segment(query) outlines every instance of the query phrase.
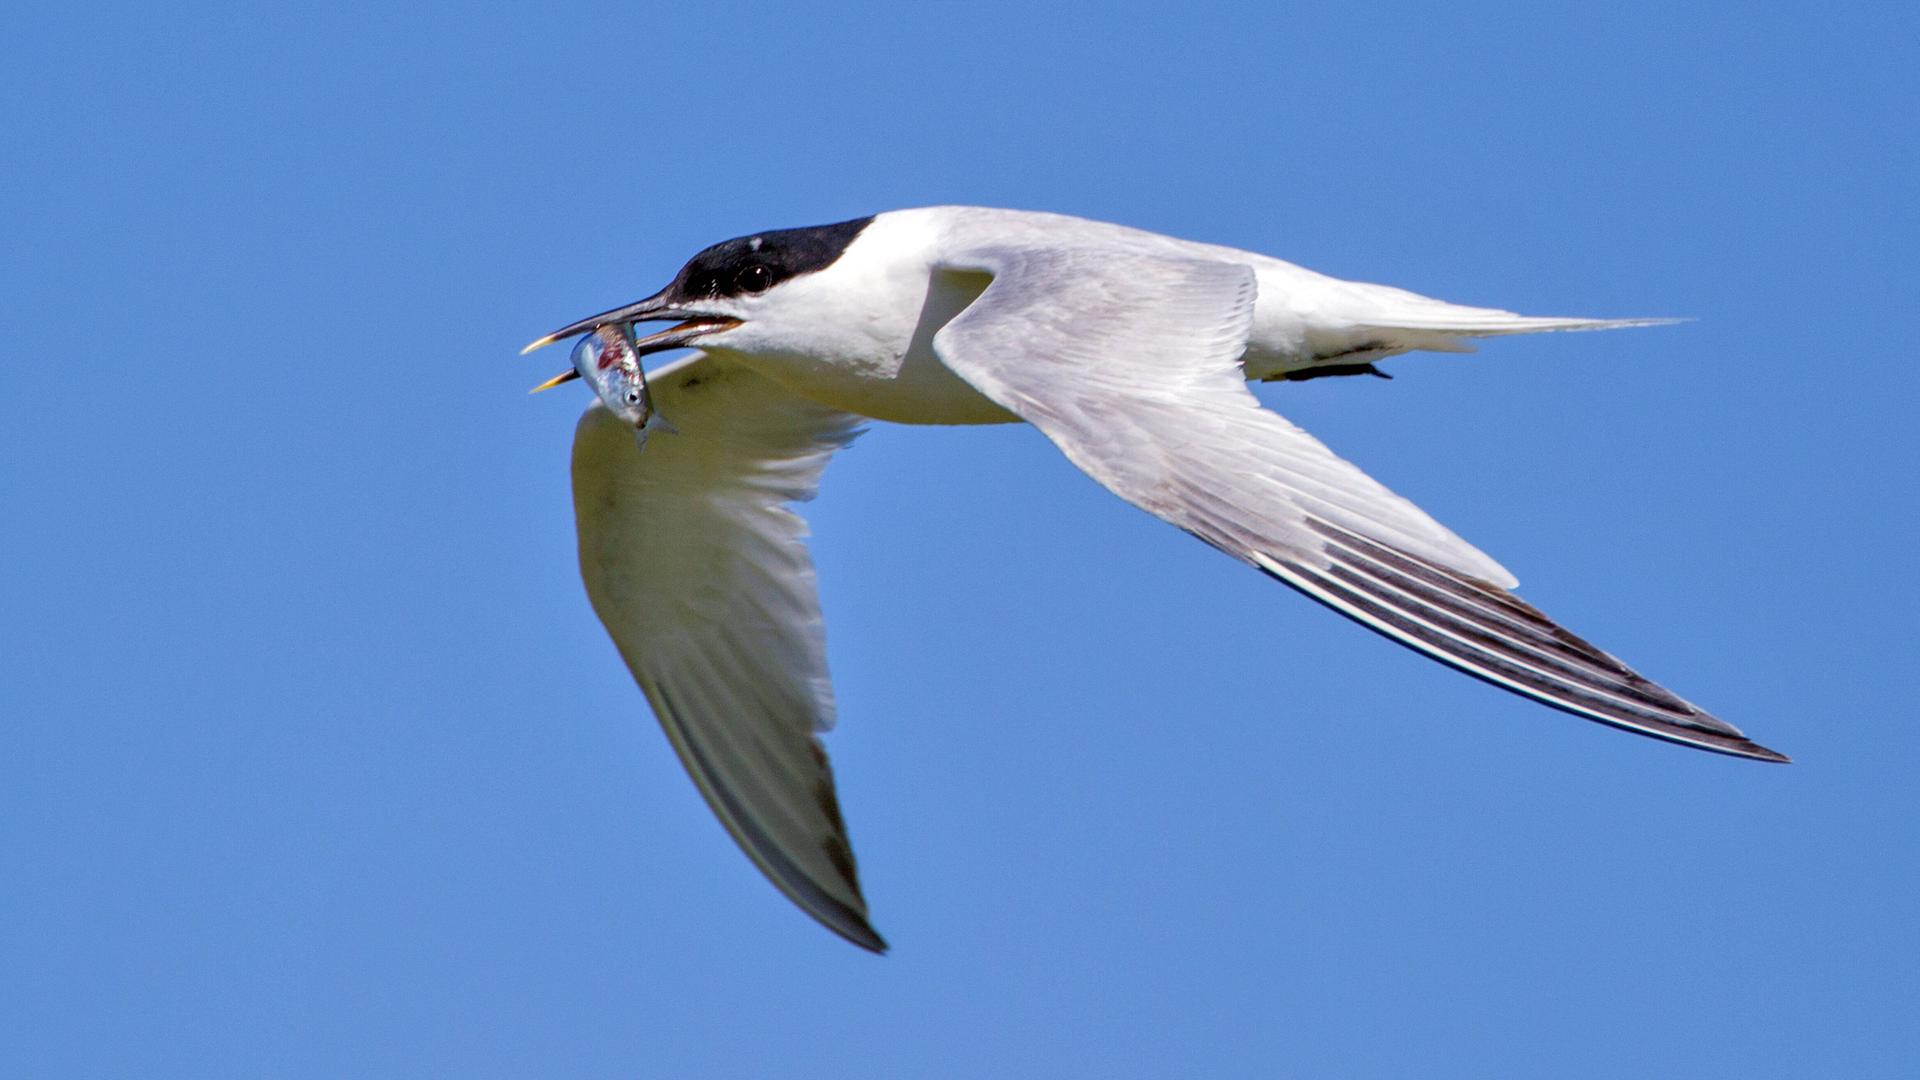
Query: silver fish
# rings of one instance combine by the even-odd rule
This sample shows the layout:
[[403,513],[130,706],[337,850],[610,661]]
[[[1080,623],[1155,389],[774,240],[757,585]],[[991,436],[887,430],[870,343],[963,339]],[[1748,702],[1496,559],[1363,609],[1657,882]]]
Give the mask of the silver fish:
[[597,327],[580,340],[571,353],[574,372],[561,376],[556,382],[575,376],[587,381],[609,410],[634,427],[637,441],[642,448],[654,429],[663,428],[670,433],[676,430],[653,406],[645,373],[634,345],[632,323],[608,323]]

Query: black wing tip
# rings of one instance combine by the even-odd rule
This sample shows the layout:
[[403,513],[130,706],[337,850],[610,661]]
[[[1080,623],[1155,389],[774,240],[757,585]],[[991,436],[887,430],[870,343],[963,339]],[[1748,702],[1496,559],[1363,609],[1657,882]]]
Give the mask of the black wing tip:
[[1742,739],[1726,751],[1733,755],[1756,761],[1773,764],[1792,764],[1793,760],[1788,756],[1748,740]]
[[1793,764],[1790,757],[1739,736],[1727,736],[1704,733],[1674,725],[1659,729],[1621,722],[1566,708],[1553,702],[1534,698],[1540,704],[1632,734],[1688,748],[1740,759],[1770,764]]
[[[1728,724],[1722,732],[1681,722],[1645,717],[1631,718],[1575,707],[1530,688],[1522,688],[1498,680],[1442,650],[1393,632],[1373,620],[1360,617],[1281,572],[1281,563],[1253,562],[1260,572],[1310,599],[1346,617],[1366,629],[1473,678],[1555,710],[1633,734],[1709,752],[1773,764],[1792,764],[1790,757],[1753,742]],[[1721,723],[1678,697],[1674,699],[1693,714],[1713,723]],[[1569,633],[1544,615],[1539,615],[1546,623],[1591,650],[1592,646]],[[1672,694],[1626,668],[1626,674],[1663,694]],[[1496,589],[1497,594],[1536,611],[1503,589]]]
[[891,946],[864,920],[855,925],[843,927],[838,925],[830,927],[844,939],[869,952],[879,956],[887,955]]
[[[1792,759],[1784,754],[1753,742],[1736,728],[1686,702],[1687,708],[1704,724],[1697,728],[1683,722],[1666,722],[1657,727],[1621,723],[1585,713],[1573,713],[1632,733],[1724,755],[1773,764],[1792,764]],[[1533,698],[1562,711],[1572,711],[1554,703]]]
[[848,882],[861,900],[858,909],[823,894],[818,895],[817,902],[799,904],[804,911],[845,940],[877,955],[885,955],[891,946],[872,926],[866,917],[864,897],[860,897],[858,882],[849,876]]
[[831,899],[824,905],[801,903],[795,905],[820,925],[846,941],[876,955],[887,955],[891,946],[872,926],[866,916],[863,903],[860,910]]
[[826,754],[817,739],[810,739],[813,758],[822,775],[814,790],[817,804],[834,831],[822,843],[829,862],[851,893],[851,903],[832,894],[782,850],[781,846],[760,827],[750,809],[738,800],[680,716],[665,682],[636,675],[694,782],[730,836],[766,878],[808,916],[847,941],[876,954],[884,955],[890,946],[870,925],[850,846],[846,840]]
[[[1626,724],[1584,713],[1572,713],[1633,734],[1722,755],[1771,764],[1792,764],[1792,759],[1786,755],[1751,741],[1736,730],[1728,732],[1707,731],[1669,722],[1658,727]],[[1533,699],[1565,713],[1573,711],[1552,702]]]

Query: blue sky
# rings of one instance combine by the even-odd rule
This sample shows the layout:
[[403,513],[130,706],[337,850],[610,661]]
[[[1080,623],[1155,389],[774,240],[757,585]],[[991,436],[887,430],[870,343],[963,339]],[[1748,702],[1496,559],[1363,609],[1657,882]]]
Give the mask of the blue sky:
[[[0,16],[4,341],[0,623],[0,1043],[18,1076],[377,1077],[1911,1076],[1920,1071],[1915,578],[1915,50],[1920,20],[1908,5],[1409,4],[1157,5],[1052,15],[1038,7],[546,6],[533,10],[41,6]],[[843,721],[829,742],[886,959],[863,954],[814,926],[760,879],[700,803],[590,613],[574,570],[565,456],[584,392],[523,393],[565,358],[515,350],[558,323],[650,292],[708,241],[940,201],[1058,210],[1261,250],[1334,273],[1532,313],[1693,316],[1676,328],[1497,341],[1474,356],[1399,359],[1393,381],[1333,380],[1261,390],[1264,398],[1513,568],[1528,600],[1798,762],[1779,769],[1668,747],[1542,710],[1394,648],[1105,495],[1030,430],[875,430],[831,467],[812,519]]]

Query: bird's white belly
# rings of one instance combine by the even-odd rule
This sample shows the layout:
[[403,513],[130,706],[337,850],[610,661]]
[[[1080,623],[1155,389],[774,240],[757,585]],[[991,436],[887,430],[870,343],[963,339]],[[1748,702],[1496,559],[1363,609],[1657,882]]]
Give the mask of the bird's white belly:
[[911,424],[969,425],[1019,422],[1020,418],[986,397],[947,368],[930,350],[909,352],[890,368],[852,367],[802,358],[783,358],[778,364],[752,359],[766,373],[800,395],[838,409],[886,421]]

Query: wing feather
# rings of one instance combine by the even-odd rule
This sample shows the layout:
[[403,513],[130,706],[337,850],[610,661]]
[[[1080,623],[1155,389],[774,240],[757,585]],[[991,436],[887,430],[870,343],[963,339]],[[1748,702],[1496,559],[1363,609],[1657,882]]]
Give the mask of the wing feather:
[[831,727],[834,712],[814,570],[804,543],[805,523],[787,504],[812,497],[829,456],[857,434],[858,418],[799,399],[742,366],[703,356],[665,367],[650,380],[656,405],[678,430],[653,434],[642,453],[628,427],[597,404],[583,416],[575,436],[573,476],[582,573],[590,599],[696,785],[726,829],[766,876],[808,914],[847,939],[876,952],[887,947],[870,925],[827,756],[815,733]]
[[949,270],[992,275],[988,288],[934,337],[942,361],[990,398],[1040,428],[1074,463],[1115,493],[1368,627],[1475,677],[1584,718],[1695,747],[1762,760],[1786,760],[1569,632],[1508,591],[1517,583],[1504,568],[1258,402],[1246,389],[1239,361],[1246,348],[1256,286],[1252,270],[1238,264],[1100,251],[1009,248],[973,250],[950,261]]

